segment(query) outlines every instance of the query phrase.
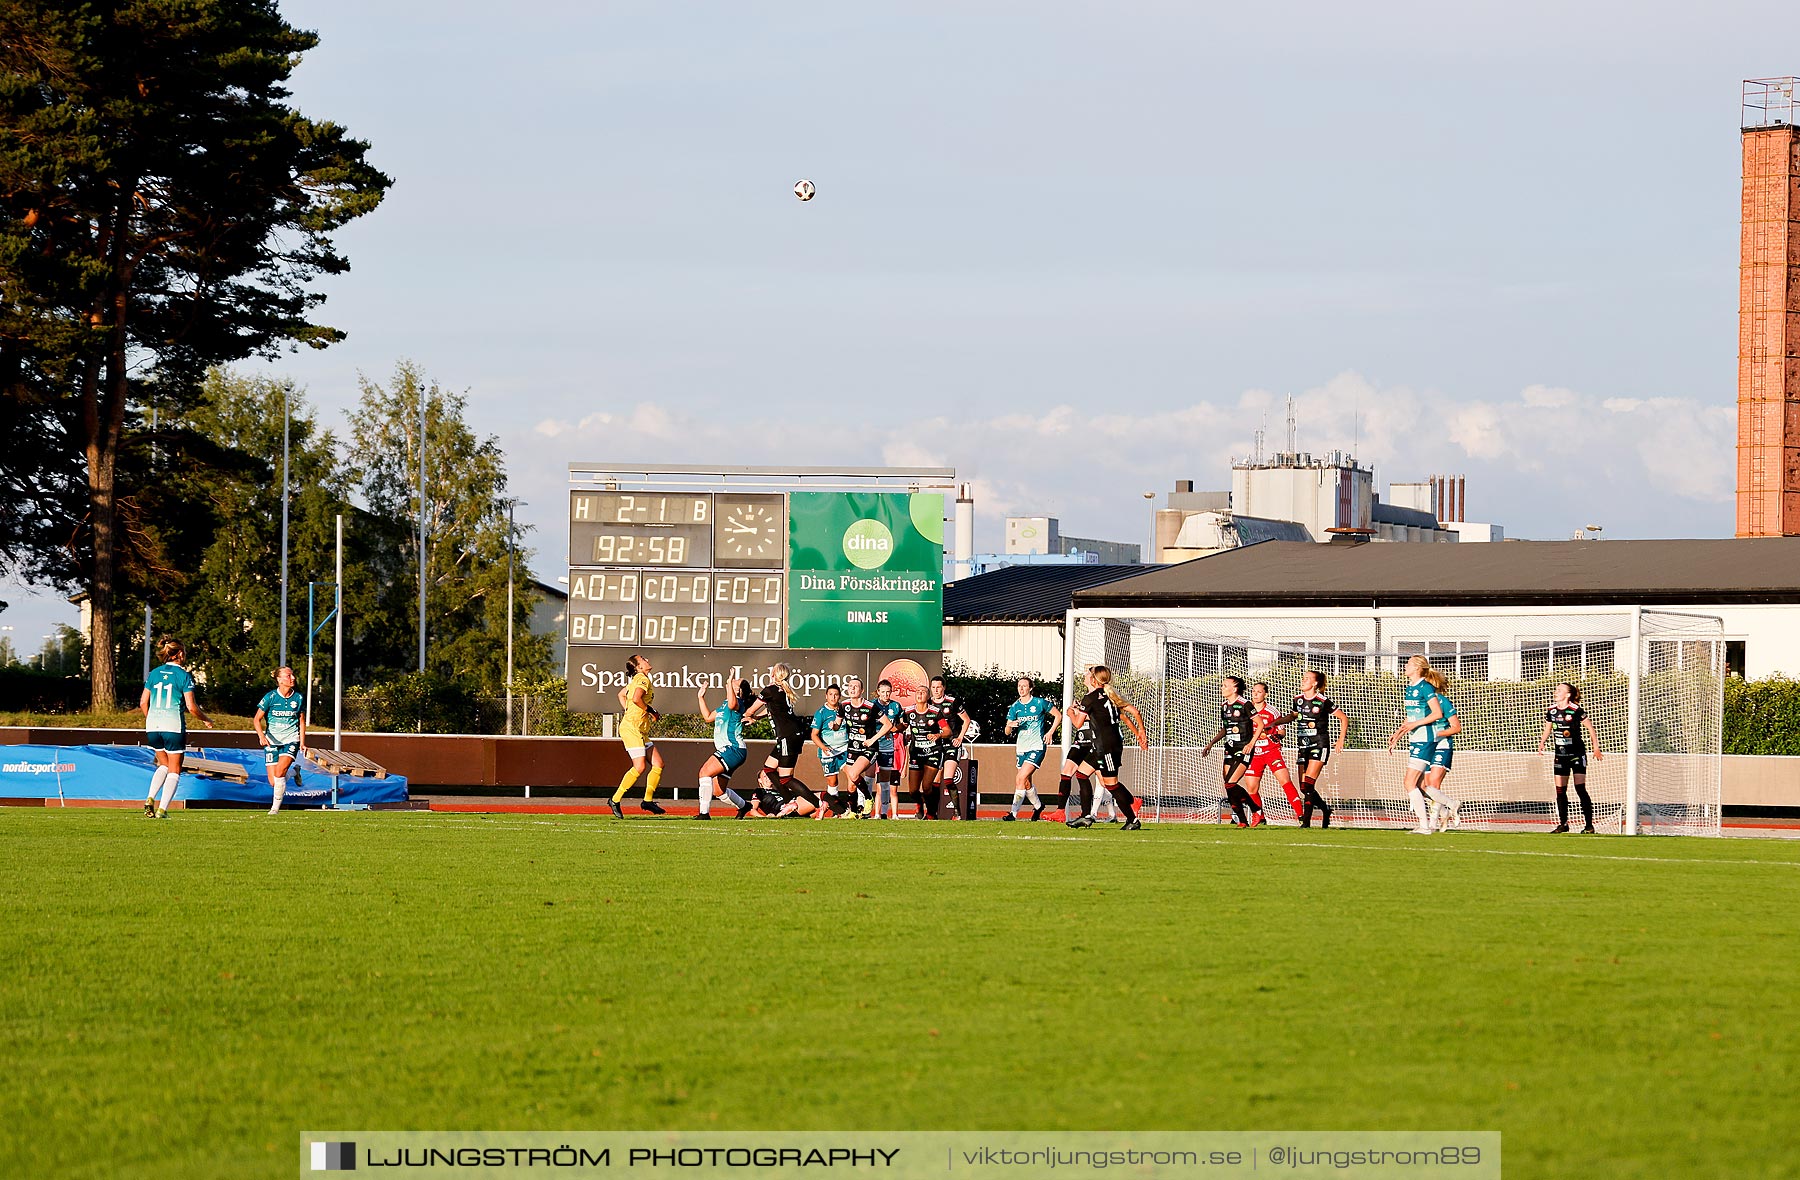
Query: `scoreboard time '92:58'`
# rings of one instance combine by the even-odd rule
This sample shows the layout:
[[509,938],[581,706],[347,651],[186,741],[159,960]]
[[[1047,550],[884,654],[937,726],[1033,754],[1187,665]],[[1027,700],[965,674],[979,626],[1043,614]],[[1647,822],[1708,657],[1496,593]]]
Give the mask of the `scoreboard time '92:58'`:
[[786,507],[782,494],[572,492],[570,514],[570,642],[626,645],[783,647],[786,641],[785,562],[787,554]]

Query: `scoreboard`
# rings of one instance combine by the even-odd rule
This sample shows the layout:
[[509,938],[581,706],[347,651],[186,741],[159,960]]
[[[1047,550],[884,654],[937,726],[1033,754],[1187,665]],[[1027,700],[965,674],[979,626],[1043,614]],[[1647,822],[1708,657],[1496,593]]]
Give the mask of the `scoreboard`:
[[786,644],[787,510],[783,493],[665,493],[571,492],[569,643],[606,646],[783,648]]
[[569,500],[568,694],[571,712],[614,712],[625,658],[635,651],[651,659],[656,687],[681,689],[683,697],[743,675],[759,686],[772,663],[787,663],[803,697],[846,675],[861,675],[871,687],[882,675],[909,688],[941,664],[944,495],[931,490],[765,490],[660,488],[634,489],[609,481],[600,488],[572,488]]

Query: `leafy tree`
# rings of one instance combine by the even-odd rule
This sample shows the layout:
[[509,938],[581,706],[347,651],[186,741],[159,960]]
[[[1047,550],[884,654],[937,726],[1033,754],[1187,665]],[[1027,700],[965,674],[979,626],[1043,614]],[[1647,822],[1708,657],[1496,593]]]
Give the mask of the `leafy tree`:
[[[23,547],[41,572],[64,586],[86,585],[93,619],[91,682],[96,704],[115,695],[116,614],[135,568],[170,569],[127,478],[135,456],[127,441],[151,392],[169,409],[193,403],[205,372],[215,365],[301,343],[324,347],[342,335],[311,318],[322,298],[308,282],[349,267],[331,240],[336,229],[375,208],[391,181],[365,160],[367,146],[331,123],[308,119],[288,104],[287,78],[318,37],[285,24],[271,0],[0,0],[0,404],[8,424],[21,426],[28,467],[18,474],[39,491],[0,519],[0,543],[16,562]],[[66,559],[50,546],[60,535]]]
[[464,422],[466,396],[442,389],[410,362],[401,362],[386,385],[363,378],[361,402],[351,421],[350,471],[371,519],[365,526],[380,529],[378,552],[367,556],[381,591],[362,618],[352,614],[360,640],[381,653],[380,663],[395,669],[417,669],[417,621],[420,405],[425,404],[426,478],[427,670],[473,689],[494,692],[504,690],[508,545],[513,546],[515,680],[543,676],[550,672],[550,642],[529,631],[530,610],[537,594],[526,569],[530,551],[521,544],[525,529],[510,522],[504,457],[495,438],[479,439]]
[[336,513],[350,513],[347,481],[337,461],[335,436],[320,427],[303,394],[288,381],[215,370],[204,382],[201,402],[181,415],[178,436],[206,440],[240,462],[182,466],[182,478],[150,480],[160,545],[194,553],[193,574],[157,606],[156,630],[180,635],[195,665],[206,674],[209,700],[246,709],[269,687],[280,654],[281,472],[284,412],[289,429],[289,661],[304,676],[306,584],[333,578]]

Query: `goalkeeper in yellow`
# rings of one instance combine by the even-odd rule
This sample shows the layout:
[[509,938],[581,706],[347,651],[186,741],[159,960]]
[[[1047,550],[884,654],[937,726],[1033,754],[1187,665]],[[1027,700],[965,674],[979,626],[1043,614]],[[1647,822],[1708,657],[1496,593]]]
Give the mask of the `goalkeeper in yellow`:
[[620,802],[649,767],[641,807],[645,813],[659,815],[664,813],[664,808],[652,799],[663,774],[663,759],[651,736],[658,715],[652,706],[654,689],[648,673],[652,670],[650,660],[642,654],[633,654],[626,662],[627,685],[618,694],[625,713],[619,732],[626,750],[632,759],[632,766],[610,800],[611,813],[618,818],[624,818]]

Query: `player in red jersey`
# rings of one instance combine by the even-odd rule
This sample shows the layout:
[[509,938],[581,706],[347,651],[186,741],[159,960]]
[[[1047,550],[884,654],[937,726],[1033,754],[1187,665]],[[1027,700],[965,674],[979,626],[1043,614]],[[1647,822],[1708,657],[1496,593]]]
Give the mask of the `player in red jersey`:
[[1254,712],[1255,737],[1252,748],[1252,757],[1245,779],[1247,790],[1260,802],[1260,779],[1265,771],[1274,775],[1276,782],[1283,788],[1297,821],[1305,807],[1300,792],[1293,783],[1283,755],[1282,742],[1283,731],[1277,723],[1277,715],[1268,704],[1269,686],[1264,682],[1256,682],[1250,689],[1250,703]]

